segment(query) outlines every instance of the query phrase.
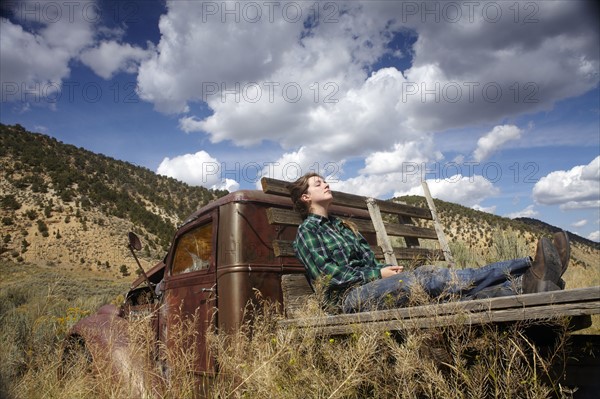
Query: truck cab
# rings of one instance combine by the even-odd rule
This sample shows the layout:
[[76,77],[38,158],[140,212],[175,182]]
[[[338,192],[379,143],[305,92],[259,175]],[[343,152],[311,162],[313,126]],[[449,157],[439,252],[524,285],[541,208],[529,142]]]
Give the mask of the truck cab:
[[[85,346],[93,358],[109,352],[125,350],[127,339],[114,339],[114,333],[126,337],[128,322],[143,317],[150,317],[157,344],[173,345],[170,333],[181,320],[193,317],[196,333],[193,338],[196,351],[195,373],[199,375],[211,375],[217,370],[207,350],[206,333],[210,327],[219,331],[233,331],[244,321],[248,305],[257,302],[257,292],[262,300],[282,303],[281,275],[304,273],[304,267],[293,256],[275,257],[272,246],[274,240],[294,240],[297,226],[271,225],[268,220],[267,208],[292,208],[291,200],[287,197],[266,194],[260,191],[242,190],[227,195],[210,203],[193,214],[177,229],[165,258],[133,282],[121,306],[105,305],[97,313],[79,321],[70,331],[69,342]],[[123,364],[113,365],[113,368],[136,368],[135,359],[129,359]]]

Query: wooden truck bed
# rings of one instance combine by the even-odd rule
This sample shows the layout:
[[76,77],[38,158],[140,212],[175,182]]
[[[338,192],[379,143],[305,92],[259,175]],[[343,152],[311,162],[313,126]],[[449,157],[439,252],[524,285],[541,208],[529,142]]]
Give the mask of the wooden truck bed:
[[[325,335],[345,334],[354,332],[358,325],[379,330],[400,330],[410,328],[426,328],[460,324],[469,325],[540,320],[567,317],[571,318],[573,330],[590,326],[590,315],[600,314],[600,286],[486,299],[456,301],[420,306],[358,313],[309,317],[298,317],[298,309],[306,302],[307,296],[314,295],[312,290],[303,274],[289,274],[282,277],[283,300],[287,319],[280,323],[281,327],[306,328],[316,328]],[[363,234],[376,234],[378,245],[371,246],[377,257],[390,264],[395,264],[400,259],[421,263],[433,260],[444,260],[452,266],[453,260],[441,227],[437,219],[434,205],[425,185],[424,189],[430,209],[421,208],[387,201],[383,201],[335,191],[332,212],[344,215],[344,209],[353,209],[351,219]],[[300,215],[289,209],[273,208],[268,210],[269,223],[281,225],[297,225],[301,223]],[[289,197],[287,182],[263,177],[261,184],[264,192]],[[276,240],[272,243],[276,256],[294,256],[291,242]],[[414,219],[422,219],[434,224],[434,228],[421,227],[414,225]],[[392,246],[389,236],[402,237],[406,246]],[[430,249],[433,245],[421,246],[422,240],[436,240],[438,249]]]

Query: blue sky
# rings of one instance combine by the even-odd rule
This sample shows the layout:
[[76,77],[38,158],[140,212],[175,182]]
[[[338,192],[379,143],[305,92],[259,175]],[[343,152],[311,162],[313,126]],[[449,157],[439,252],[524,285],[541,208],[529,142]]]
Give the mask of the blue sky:
[[421,194],[420,181],[426,178],[435,197],[504,216],[536,218],[600,242],[600,121],[598,8],[585,1],[357,2],[275,1],[271,2],[173,1],[30,1],[2,2],[0,34],[1,122],[48,134],[64,142],[139,165],[192,184],[231,189],[255,188],[261,174],[290,180],[312,169],[327,175],[334,189],[385,198],[403,194]]

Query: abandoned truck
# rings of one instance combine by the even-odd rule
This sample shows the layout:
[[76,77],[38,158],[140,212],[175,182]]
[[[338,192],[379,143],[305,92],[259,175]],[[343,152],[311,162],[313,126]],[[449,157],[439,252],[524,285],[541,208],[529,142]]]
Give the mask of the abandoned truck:
[[[235,329],[243,320],[247,302],[256,301],[256,291],[261,292],[262,298],[277,302],[282,302],[281,274],[304,273],[302,265],[292,257],[275,257],[270,243],[277,239],[292,240],[297,229],[271,225],[267,219],[267,208],[290,208],[292,202],[287,198],[256,191],[239,191],[227,195],[207,205],[189,217],[176,232],[171,247],[164,259],[134,281],[122,306],[104,305],[93,315],[79,321],[70,331],[68,350],[74,349],[72,345],[84,345],[94,359],[109,350],[120,360],[114,367],[123,367],[123,374],[136,365],[130,363],[133,359],[123,359],[127,342],[119,336],[126,334],[128,320],[147,316],[151,317],[157,340],[167,345],[170,331],[181,317],[197,314],[199,318],[196,339],[197,358],[195,362],[196,373],[202,375],[215,373],[215,366],[206,349],[205,333],[210,325],[219,331]],[[136,236],[130,233],[130,247],[138,249],[142,246]]]
[[[284,182],[263,178],[263,191],[244,190],[231,193],[207,205],[190,216],[177,230],[165,258],[134,281],[121,306],[105,305],[94,314],[79,321],[69,332],[65,353],[83,349],[94,362],[99,358],[109,358],[110,366],[130,383],[144,388],[150,382],[138,380],[132,371],[138,367],[137,361],[128,353],[127,330],[131,320],[149,318],[155,336],[156,352],[172,344],[170,334],[182,318],[196,316],[194,373],[202,380],[210,380],[218,368],[207,347],[206,336],[209,329],[220,332],[236,330],[244,321],[247,305],[258,302],[256,292],[264,300],[282,304],[288,309],[294,303],[288,302],[287,277],[293,277],[309,288],[304,277],[304,268],[294,256],[291,247],[300,218],[294,211]],[[490,322],[489,312],[498,308],[505,322],[529,317],[523,312],[530,306],[535,309],[535,318],[549,317],[542,309],[550,301],[557,303],[564,296],[562,315],[552,311],[551,315],[584,317],[600,312],[600,297],[598,287],[563,295],[567,292],[524,295],[515,297],[463,302],[468,305],[471,323]],[[377,201],[381,211],[396,216],[396,224],[386,218],[385,228],[390,235],[404,237],[404,248],[390,248],[397,259],[428,259],[449,257],[441,250],[420,247],[420,240],[436,240],[443,245],[436,229],[413,224],[415,219],[434,220],[435,211],[386,201]],[[352,219],[369,242],[380,259],[390,255],[390,251],[381,249],[381,235],[371,209],[365,203],[366,198],[344,193],[335,193],[331,213]],[[403,315],[403,309],[395,313],[372,312],[368,320],[388,330],[402,328],[402,317],[410,318],[414,326],[427,326],[431,324],[425,311],[419,320],[415,311]],[[343,334],[345,327],[365,320],[358,314],[331,316],[328,321],[314,320],[315,325],[333,334]],[[129,245],[133,254],[142,247],[136,235],[129,233]],[[582,376],[591,371],[596,372],[600,362],[595,362]],[[310,327],[311,321],[303,320],[297,327]],[[169,364],[159,364],[162,371],[168,374]],[[579,302],[585,302],[583,307],[577,307]],[[293,317],[287,321],[294,325]]]

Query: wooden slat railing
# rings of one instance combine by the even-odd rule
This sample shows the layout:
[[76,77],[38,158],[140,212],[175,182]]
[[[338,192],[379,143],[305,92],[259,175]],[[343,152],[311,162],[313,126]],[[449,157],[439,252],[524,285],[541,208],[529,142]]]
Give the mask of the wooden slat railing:
[[[382,213],[388,213],[421,219],[432,220],[431,212],[427,209],[389,201],[375,200]],[[367,197],[346,193],[336,191],[332,191],[333,197],[333,205],[345,206],[350,208],[367,209],[366,204]],[[262,177],[261,182],[263,192],[270,194],[286,196],[290,195],[287,186],[288,183],[280,180]]]

